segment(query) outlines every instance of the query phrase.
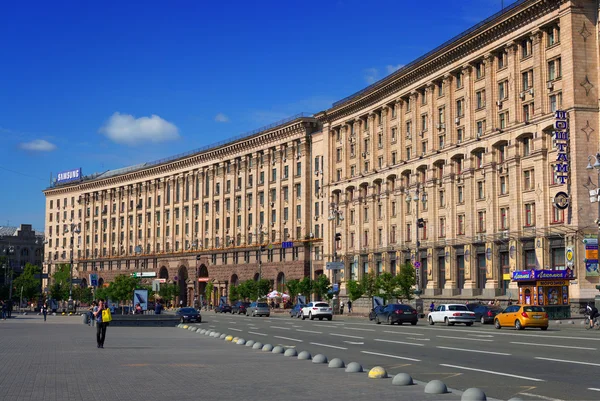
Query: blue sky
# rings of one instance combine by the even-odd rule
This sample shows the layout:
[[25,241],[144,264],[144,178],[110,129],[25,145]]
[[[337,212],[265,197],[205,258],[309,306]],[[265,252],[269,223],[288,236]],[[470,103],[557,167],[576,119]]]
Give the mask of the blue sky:
[[0,225],[30,223],[40,230],[44,228],[44,197],[41,191],[49,184],[51,174],[81,166],[84,175],[167,157],[238,135],[300,112],[317,112],[374,82],[501,9],[501,0],[362,1],[350,0],[229,1],[225,2],[191,1],[55,2],[4,2],[0,7],[0,46],[3,60],[0,64],[0,175]]

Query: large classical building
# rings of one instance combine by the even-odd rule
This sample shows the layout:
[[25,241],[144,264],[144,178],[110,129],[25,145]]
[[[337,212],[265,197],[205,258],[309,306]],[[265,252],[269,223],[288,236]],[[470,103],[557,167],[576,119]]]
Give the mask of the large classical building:
[[3,285],[10,282],[10,275],[12,271],[13,278],[22,273],[25,266],[28,263],[41,267],[43,258],[44,246],[44,233],[35,231],[30,224],[22,224],[18,227],[12,226],[0,226],[0,256],[2,259],[0,262],[0,282]]
[[[180,284],[188,299],[208,280],[214,280],[217,294],[225,294],[229,285],[261,275],[281,287],[285,280],[326,272],[342,285],[348,279],[360,279],[367,271],[395,273],[401,264],[409,262],[418,267],[420,288],[427,296],[494,297],[515,290],[509,279],[511,271],[573,269],[570,293],[572,300],[591,299],[599,280],[591,259],[586,270],[584,238],[598,232],[596,205],[590,202],[590,190],[596,189],[597,173],[586,169],[589,157],[599,149],[598,58],[598,3],[591,0],[521,0],[378,82],[310,117],[298,117],[233,141],[171,159],[92,176],[46,189],[47,268],[69,260],[69,251],[73,249],[77,274],[83,277],[93,270],[107,282],[116,274],[139,272]],[[324,270],[324,261],[343,262],[342,270]],[[73,247],[69,243],[71,223],[80,229]],[[281,246],[291,240],[293,248]]]

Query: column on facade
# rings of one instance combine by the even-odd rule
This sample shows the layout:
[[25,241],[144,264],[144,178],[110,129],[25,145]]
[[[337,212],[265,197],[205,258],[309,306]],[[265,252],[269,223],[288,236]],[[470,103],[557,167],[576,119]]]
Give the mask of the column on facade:
[[536,264],[538,269],[549,269],[550,262],[549,253],[549,241],[546,237],[538,236],[535,240],[535,246]]
[[534,70],[533,79],[533,86],[535,99],[534,106],[534,115],[542,115],[545,109],[546,97],[544,95],[546,92],[545,82],[546,68],[546,64],[544,54],[545,47],[542,42],[543,30],[537,29],[532,32],[530,38],[532,41],[532,50]]
[[465,280],[463,293],[466,295],[474,295],[474,292],[477,287],[476,276],[476,247],[472,244],[465,244],[464,247],[464,280]]
[[445,283],[443,293],[445,295],[451,296],[455,295],[459,292],[458,285],[458,267],[456,261],[456,250],[454,246],[447,246],[444,248],[445,258]]
[[429,82],[425,87],[424,95],[426,96],[427,106],[427,122],[429,135],[428,142],[429,142],[428,151],[440,150],[439,146],[439,142],[437,140],[437,136],[439,132],[435,124],[437,108],[435,102],[435,85],[433,82]]
[[473,106],[474,100],[473,80],[472,74],[473,68],[469,63],[468,65],[463,66],[461,70],[463,76],[464,98],[464,105],[463,109],[464,115],[464,121],[460,121],[464,127],[464,135],[468,138],[473,138],[475,132],[474,128],[475,122],[475,107]]
[[489,132],[499,127],[498,120],[497,105],[496,107],[497,94],[496,69],[494,66],[495,57],[493,53],[489,53],[484,56],[485,80],[485,86],[486,94],[485,98],[486,106],[486,131]]
[[498,256],[499,247],[494,241],[490,241],[485,244],[486,249],[485,253],[486,257],[486,283],[485,288],[488,293],[492,296],[499,295],[500,287],[500,283],[502,280],[499,263],[500,263]]
[[457,129],[454,120],[456,116],[455,105],[455,99],[454,92],[451,88],[453,80],[453,76],[450,74],[446,74],[448,75],[444,75],[442,82],[444,94],[444,124],[448,139],[449,144],[457,144]]
[[[523,256],[522,242],[517,238],[512,238],[509,242],[509,266],[511,277],[513,272],[523,270],[523,261],[522,254]],[[516,282],[511,282],[508,287],[512,289],[518,288]]]
[[427,250],[427,259],[428,263],[427,270],[427,284],[426,288],[428,293],[432,295],[436,295],[438,287],[439,277],[439,260],[435,248],[429,247]]
[[507,121],[507,125],[511,125],[518,121],[518,115],[519,109],[516,105],[520,104],[519,93],[520,85],[519,81],[520,73],[518,55],[518,46],[516,42],[512,41],[505,45],[507,56],[508,69],[511,71],[509,75],[510,77],[512,74],[512,79],[508,79],[508,103],[506,107],[509,113],[509,121]]
[[382,134],[383,167],[391,166],[391,142],[390,140],[391,136],[390,123],[388,120],[388,116],[390,115],[389,110],[387,105],[384,105],[381,110]]

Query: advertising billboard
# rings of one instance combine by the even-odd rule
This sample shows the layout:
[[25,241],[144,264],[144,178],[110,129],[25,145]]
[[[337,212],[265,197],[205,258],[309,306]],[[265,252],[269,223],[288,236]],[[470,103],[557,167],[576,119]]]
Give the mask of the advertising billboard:
[[62,184],[70,182],[79,181],[82,177],[81,172],[81,168],[65,171],[58,173],[56,181],[56,184]]

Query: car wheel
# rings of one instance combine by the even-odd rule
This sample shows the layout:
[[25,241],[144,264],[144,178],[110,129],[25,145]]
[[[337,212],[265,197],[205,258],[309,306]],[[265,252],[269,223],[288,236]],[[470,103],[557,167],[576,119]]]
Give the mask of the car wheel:
[[548,328],[548,326],[543,326],[545,327],[541,327],[541,329],[542,331],[546,331]]
[[434,325],[435,324],[431,316],[430,318],[429,316],[428,320],[430,325]]
[[321,317],[317,318],[321,321],[324,319]]
[[329,321],[333,320],[332,319],[332,316],[330,316],[326,319]]
[[390,315],[389,317],[388,315],[387,319],[387,323],[388,325],[392,325],[393,323]]
[[201,323],[202,322],[201,319],[198,319],[197,323]]
[[314,320],[314,315],[313,317],[311,312],[309,312],[309,316],[308,316],[310,320]]
[[415,320],[415,322],[411,322],[411,326],[412,324],[413,326],[418,324],[417,323]]
[[520,320],[517,319],[515,322],[515,329],[518,330],[523,330],[524,328],[521,323]]
[[446,317],[444,321],[446,325],[446,326],[450,326],[452,325],[447,317]]
[[256,317],[256,314],[254,310],[252,313],[252,317]]
[[468,327],[473,325],[473,322],[469,322],[465,324],[467,325],[465,326],[469,326]]
[[480,323],[483,324],[485,324],[485,318],[482,316],[480,319]]
[[404,323],[402,321],[398,321],[397,323],[398,325],[402,325]]
[[375,318],[376,324],[380,324],[381,323],[379,319],[379,317],[377,317]]
[[301,317],[303,321],[304,320],[306,319],[306,318],[304,314],[303,313]]
[[270,316],[270,314],[265,315],[268,319]]
[[501,326],[498,319],[495,319],[494,323],[494,327],[497,329],[501,329]]

